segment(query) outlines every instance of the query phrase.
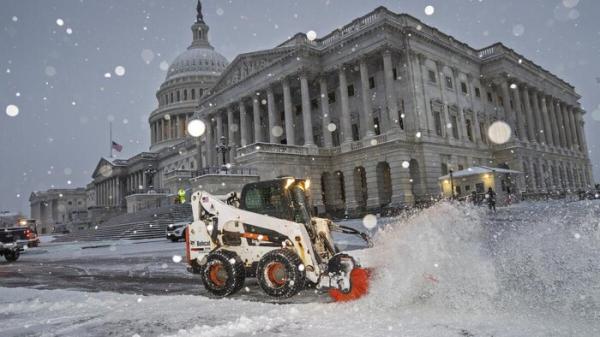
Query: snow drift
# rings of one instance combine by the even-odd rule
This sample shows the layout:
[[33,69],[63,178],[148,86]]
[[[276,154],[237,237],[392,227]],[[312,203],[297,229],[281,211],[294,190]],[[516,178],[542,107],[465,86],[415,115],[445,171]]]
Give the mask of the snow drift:
[[491,217],[486,210],[462,204],[442,203],[403,219],[398,219],[382,227],[376,234],[376,247],[363,258],[376,270],[370,295],[364,300],[364,305],[373,308],[425,308],[463,314],[520,314],[524,317],[555,317],[561,320],[568,318],[582,323],[582,330],[586,329],[586,322],[600,322],[600,204],[586,202],[567,205],[561,202],[514,205],[510,212],[503,210]]

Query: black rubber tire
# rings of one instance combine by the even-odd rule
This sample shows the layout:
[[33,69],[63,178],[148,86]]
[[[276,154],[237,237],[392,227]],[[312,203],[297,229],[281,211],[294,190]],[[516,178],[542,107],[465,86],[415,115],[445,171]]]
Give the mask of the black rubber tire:
[[[231,295],[237,292],[243,287],[245,279],[245,269],[243,263],[236,253],[223,250],[219,250],[211,253],[207,256],[206,264],[202,268],[200,274],[205,288],[211,293],[216,296],[223,297]],[[211,277],[212,268],[220,268],[221,275],[225,276],[222,284],[215,283]]]
[[20,252],[18,250],[14,250],[12,251],[8,251],[4,253],[4,258],[5,256],[6,261],[11,262],[15,262],[19,257],[20,256]]
[[169,239],[173,242],[179,242],[179,238],[174,236]]
[[[280,298],[287,298],[293,296],[305,288],[306,276],[305,269],[299,267],[303,263],[296,253],[288,249],[278,249],[269,252],[260,259],[257,269],[257,277],[260,287],[270,296]],[[277,270],[281,273],[283,273],[283,277],[279,281],[283,284],[278,284],[270,279],[270,271],[274,264],[278,264],[284,268]]]

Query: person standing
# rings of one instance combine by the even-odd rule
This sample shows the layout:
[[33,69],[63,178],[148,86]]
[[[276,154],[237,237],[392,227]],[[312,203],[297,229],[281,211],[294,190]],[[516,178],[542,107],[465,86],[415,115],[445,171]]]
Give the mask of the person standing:
[[494,211],[495,213],[496,211],[496,194],[490,186],[489,188],[486,195],[487,200],[489,209]]

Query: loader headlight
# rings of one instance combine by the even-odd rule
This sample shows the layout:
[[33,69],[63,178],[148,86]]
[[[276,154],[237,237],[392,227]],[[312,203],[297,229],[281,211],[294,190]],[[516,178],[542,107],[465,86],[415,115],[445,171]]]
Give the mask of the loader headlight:
[[288,178],[286,182],[285,189],[289,188],[294,182],[296,180],[293,178]]
[[306,179],[304,185],[306,190],[308,190],[310,187],[311,182],[310,179]]

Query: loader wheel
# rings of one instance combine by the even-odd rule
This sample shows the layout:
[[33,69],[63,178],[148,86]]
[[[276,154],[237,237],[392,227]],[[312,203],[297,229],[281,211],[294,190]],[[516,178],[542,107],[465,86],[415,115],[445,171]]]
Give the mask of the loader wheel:
[[260,260],[257,269],[257,277],[260,287],[269,295],[275,297],[290,297],[296,294],[304,288],[306,275],[304,268],[298,268],[302,263],[297,254],[288,249],[279,249],[266,253]]
[[206,264],[202,267],[201,274],[202,280],[205,287],[209,292],[217,296],[222,297],[230,295],[238,291],[243,287],[245,279],[245,270],[244,265],[240,258],[235,253],[228,251],[220,250],[210,253],[207,257]]
[[5,253],[4,256],[7,262],[12,262],[16,261],[19,257],[20,256],[20,252],[18,250],[14,250]]

